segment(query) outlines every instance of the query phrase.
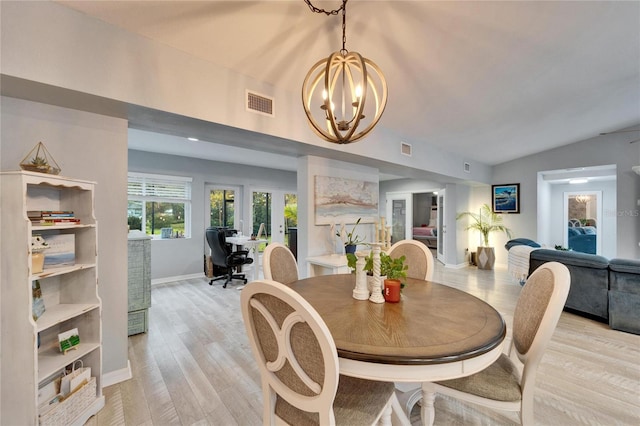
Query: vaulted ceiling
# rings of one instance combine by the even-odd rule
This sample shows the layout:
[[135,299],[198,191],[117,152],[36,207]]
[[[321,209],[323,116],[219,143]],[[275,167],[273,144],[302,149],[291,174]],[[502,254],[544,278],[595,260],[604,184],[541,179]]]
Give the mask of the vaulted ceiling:
[[[640,123],[640,2],[557,1],[376,1],[350,0],[347,6],[347,49],[358,52],[376,63],[386,75],[389,88],[389,102],[379,125],[390,129],[400,135],[456,153],[467,154],[471,151],[476,160],[492,165],[596,136],[600,133],[620,129]],[[303,1],[73,1],[59,3],[122,28],[297,94],[311,65],[341,47],[341,17],[312,13]],[[329,10],[339,8],[340,1],[313,1],[315,6]]]

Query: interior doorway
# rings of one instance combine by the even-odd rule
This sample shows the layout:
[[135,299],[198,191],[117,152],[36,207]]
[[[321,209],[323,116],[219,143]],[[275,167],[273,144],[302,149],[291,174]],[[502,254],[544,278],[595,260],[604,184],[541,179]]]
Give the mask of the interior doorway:
[[[440,218],[440,211],[439,202],[444,203],[444,191],[440,190],[415,192],[386,193],[386,213],[392,233],[392,243],[405,239],[413,239],[423,243],[435,252],[441,247],[440,238],[444,224],[444,216]],[[442,193],[442,201],[438,198]]]
[[564,216],[565,220],[564,243],[564,247],[574,251],[592,254],[601,254],[602,250],[602,227],[598,225],[602,222],[602,191],[582,191],[578,192],[564,192]]

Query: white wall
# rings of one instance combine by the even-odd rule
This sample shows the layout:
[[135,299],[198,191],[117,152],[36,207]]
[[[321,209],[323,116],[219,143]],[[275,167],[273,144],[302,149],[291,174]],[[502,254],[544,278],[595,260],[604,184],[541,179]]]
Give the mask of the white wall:
[[[314,176],[327,176],[374,182],[378,182],[379,176],[378,169],[312,156],[306,156],[298,158],[298,249],[299,269],[302,277],[306,277],[308,273],[308,265],[302,263],[308,256],[336,253],[335,239],[331,233],[329,225],[315,225],[314,200],[315,187],[314,186]],[[359,224],[356,232],[368,241],[373,241],[374,231],[374,224]],[[346,224],[350,231],[353,224]]]
[[[414,140],[393,133],[384,127],[384,118],[363,143],[340,145],[327,144],[312,132],[300,103],[300,92],[293,93],[234,72],[216,64],[196,58],[186,53],[131,33],[52,2],[6,2],[1,2],[2,58],[0,69],[3,74],[142,106],[297,141],[305,144],[376,159],[409,167],[480,182],[488,182],[490,178],[490,167],[445,151],[422,140]],[[275,98],[277,109],[275,119],[245,111],[246,88]],[[414,152],[410,158],[400,153],[400,141],[412,144]],[[464,161],[471,162],[471,173],[464,173],[463,166]]]
[[[505,221],[514,232],[514,237],[538,237],[538,214],[543,216],[542,220],[546,221],[545,216],[550,214],[550,210],[538,205],[538,171],[555,170],[616,164],[616,205],[615,209],[616,223],[616,240],[615,257],[640,259],[640,219],[638,201],[640,197],[640,177],[632,171],[632,166],[637,165],[640,152],[640,143],[630,144],[628,135],[621,133],[612,135],[597,137],[515,160],[495,166],[493,180],[494,184],[520,183],[521,197],[520,214],[508,215]],[[506,264],[506,250],[496,251],[498,261]]]
[[[191,238],[181,239],[152,240],[151,245],[152,280],[169,280],[183,276],[203,273],[203,256],[206,246],[204,231],[209,225],[205,216],[205,207],[209,197],[205,192],[205,185],[212,184],[239,186],[242,193],[237,195],[243,201],[240,216],[247,228],[251,218],[251,193],[254,186],[258,185],[263,189],[279,189],[296,192],[296,173],[266,168],[240,165],[169,155],[129,150],[129,171],[192,177],[192,203]],[[254,155],[260,155],[257,151]]]
[[99,294],[103,303],[103,374],[127,368],[127,227],[126,219],[127,145],[127,121],[79,111],[11,98],[1,97],[1,127],[0,166],[2,170],[19,170],[19,163],[39,141],[43,142],[62,170],[61,175],[98,182],[95,193],[95,208],[98,225],[98,260]]

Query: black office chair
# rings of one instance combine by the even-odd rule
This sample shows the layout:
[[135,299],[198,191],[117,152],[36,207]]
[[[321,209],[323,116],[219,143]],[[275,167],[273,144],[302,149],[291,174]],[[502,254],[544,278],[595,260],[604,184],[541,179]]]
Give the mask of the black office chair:
[[214,277],[209,284],[212,285],[214,281],[221,279],[226,279],[223,288],[226,288],[227,284],[233,279],[242,279],[246,285],[247,280],[244,274],[233,274],[234,270],[243,265],[249,264],[253,263],[253,259],[248,256],[248,250],[239,250],[234,252],[226,243],[225,230],[211,227],[206,229],[206,238],[211,251],[211,258],[213,265],[225,271],[225,274],[219,277]]

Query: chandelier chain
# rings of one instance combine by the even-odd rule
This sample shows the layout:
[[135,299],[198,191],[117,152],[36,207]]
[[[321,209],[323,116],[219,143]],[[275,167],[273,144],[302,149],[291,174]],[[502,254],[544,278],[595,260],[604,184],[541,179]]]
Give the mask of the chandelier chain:
[[343,0],[342,5],[340,8],[334,10],[328,11],[327,10],[318,8],[312,4],[310,0],[304,0],[305,2],[311,10],[315,13],[323,13],[328,16],[332,15],[336,15],[346,7],[346,4],[348,0]]
[[328,11],[324,9],[321,9],[313,5],[310,0],[304,0],[312,12],[317,13],[323,13],[328,16],[334,15],[338,15],[342,10],[342,47],[341,52],[344,56],[348,52],[346,48],[346,5],[349,0],[343,0],[342,5],[340,8]]

